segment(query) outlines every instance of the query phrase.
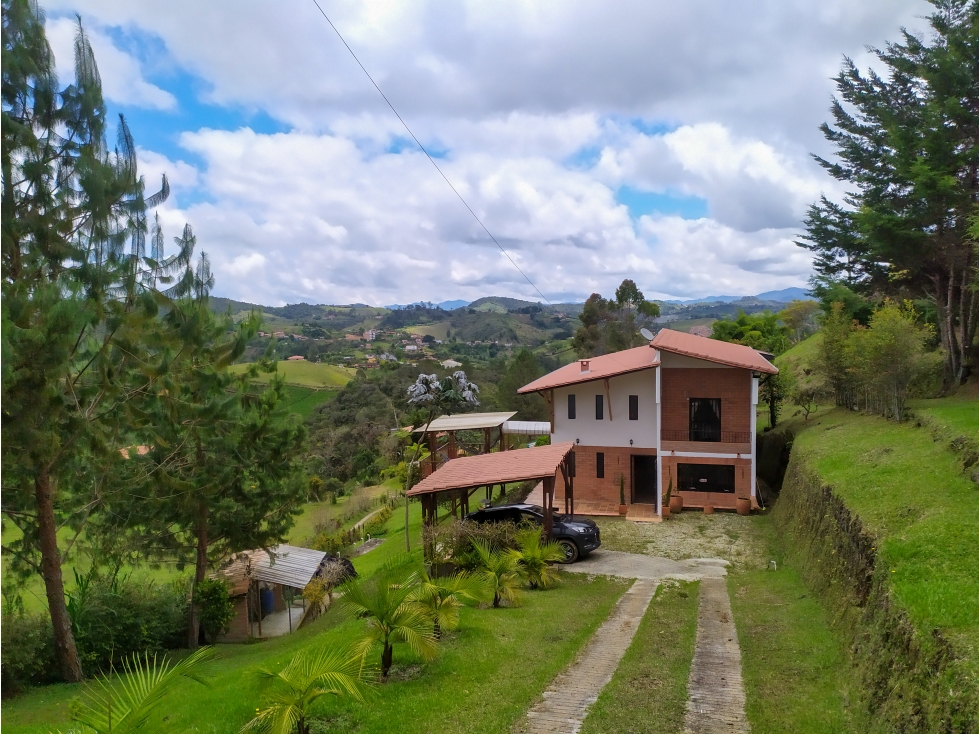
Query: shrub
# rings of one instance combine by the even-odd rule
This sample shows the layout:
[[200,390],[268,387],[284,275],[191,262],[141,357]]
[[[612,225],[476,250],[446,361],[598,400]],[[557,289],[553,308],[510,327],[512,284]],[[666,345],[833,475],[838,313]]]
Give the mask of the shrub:
[[0,644],[0,685],[5,696],[16,692],[20,685],[29,684],[35,685],[53,682],[59,679],[58,668],[55,657],[53,635],[50,619],[47,614],[28,614],[22,610],[4,611],[2,622],[2,640]]
[[387,523],[393,513],[392,509],[387,506],[383,506],[371,519],[368,523],[363,526],[362,531],[365,535],[375,536],[387,533]]
[[350,532],[341,530],[337,530],[332,532],[322,532],[318,534],[308,542],[311,548],[333,554],[339,554],[354,542]]
[[228,631],[231,622],[234,616],[234,605],[230,597],[227,584],[223,580],[205,579],[197,584],[195,592],[195,600],[201,625],[208,643],[213,644],[218,636]]
[[76,574],[76,588],[68,594],[68,610],[80,656],[86,673],[108,672],[117,661],[134,653],[153,652],[180,647],[185,639],[189,601],[185,582],[162,585],[129,577],[103,576],[94,571],[84,576]]
[[432,559],[434,564],[452,563],[463,570],[474,570],[480,567],[479,557],[474,548],[474,541],[483,541],[494,551],[504,551],[517,548],[517,534],[521,527],[512,522],[477,524],[453,520],[434,526],[423,527],[423,540],[432,550]]

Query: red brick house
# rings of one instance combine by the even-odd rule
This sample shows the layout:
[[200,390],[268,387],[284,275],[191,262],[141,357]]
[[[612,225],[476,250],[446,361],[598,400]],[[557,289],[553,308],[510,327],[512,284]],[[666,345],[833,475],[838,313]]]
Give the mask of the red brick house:
[[540,392],[549,404],[552,442],[575,442],[574,500],[619,503],[621,490],[627,504],[654,505],[658,515],[668,488],[683,497],[685,507],[735,508],[737,497],[751,497],[752,506],[757,507],[755,475],[755,412],[760,378],[779,372],[762,354],[752,348],[665,329],[647,345],[571,363],[521,388],[518,393]]

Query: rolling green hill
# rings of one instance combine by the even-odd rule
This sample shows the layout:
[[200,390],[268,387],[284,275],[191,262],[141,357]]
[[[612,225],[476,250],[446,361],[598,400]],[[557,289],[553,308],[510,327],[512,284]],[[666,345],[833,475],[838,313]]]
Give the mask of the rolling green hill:
[[[287,384],[302,387],[318,389],[335,389],[341,387],[351,380],[356,371],[352,369],[320,363],[314,363],[306,361],[279,361],[276,366],[279,374],[283,375]],[[247,369],[248,365],[240,364],[231,366],[231,372],[240,373]],[[261,372],[255,381],[260,382],[268,382],[271,376]]]

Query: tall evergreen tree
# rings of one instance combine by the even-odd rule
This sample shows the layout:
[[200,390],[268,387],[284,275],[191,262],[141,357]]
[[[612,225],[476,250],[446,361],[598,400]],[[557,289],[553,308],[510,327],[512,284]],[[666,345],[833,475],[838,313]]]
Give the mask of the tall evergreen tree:
[[967,377],[979,316],[979,294],[974,287],[977,256],[969,229],[969,218],[975,213],[979,196],[979,3],[975,0],[930,0],[936,9],[929,18],[933,34],[928,42],[904,31],[902,41],[873,51],[887,73],[862,72],[847,58],[836,80],[839,97],[832,105],[833,125],[824,124],[821,129],[836,149],[837,161],[815,158],[832,176],[853,186],[842,206],[824,198],[809,209],[806,239],[798,244],[815,252],[817,279],[836,281],[870,294],[929,299],[936,307],[947,383],[959,383]]
[[61,567],[67,550],[59,547],[58,529],[69,528],[79,533],[101,499],[91,466],[109,461],[125,438],[132,405],[148,392],[163,368],[145,348],[142,336],[156,318],[161,299],[143,285],[151,275],[167,277],[167,270],[181,266],[188,253],[179,253],[167,265],[145,259],[146,207],[160,204],[168,194],[166,180],[159,194],[147,198],[136,165],[135,147],[124,119],[120,118],[117,148],[110,151],[105,138],[105,113],[97,64],[80,21],[75,40],[75,83],[59,91],[52,53],[44,34],[44,16],[32,0],[4,0],[2,4],[2,270],[2,410],[3,514],[24,533],[20,539],[4,546],[15,572],[36,571],[43,579],[54,632],[56,655],[64,680],[79,681],[83,675],[66,608]]

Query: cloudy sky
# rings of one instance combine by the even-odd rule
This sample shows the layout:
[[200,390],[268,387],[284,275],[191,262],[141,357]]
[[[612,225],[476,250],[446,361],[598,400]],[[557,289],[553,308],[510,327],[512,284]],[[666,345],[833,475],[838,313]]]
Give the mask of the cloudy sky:
[[[585,0],[412,0],[319,0],[323,8],[456,188],[549,301],[582,300],[594,290],[609,295],[624,277],[634,278],[648,297],[694,297],[715,294],[745,294],[807,284],[810,262],[806,251],[794,245],[806,207],[822,193],[839,198],[838,187],[808,156],[828,152],[817,126],[827,119],[835,75],[844,54],[869,65],[866,47],[897,38],[901,27],[923,32],[929,6],[921,0]],[[169,239],[189,221],[216,269],[218,295],[267,304],[306,302],[377,304],[504,295],[541,300],[533,288],[503,255],[412,141],[310,0],[276,2],[175,0],[56,0],[43,3],[62,82],[71,81],[74,13],[81,15],[94,47],[110,112],[126,114],[139,147],[149,189],[167,172],[173,193],[159,212]]]

